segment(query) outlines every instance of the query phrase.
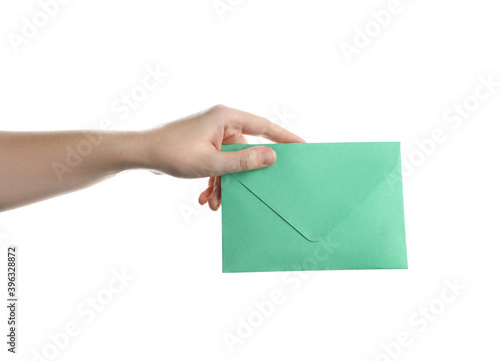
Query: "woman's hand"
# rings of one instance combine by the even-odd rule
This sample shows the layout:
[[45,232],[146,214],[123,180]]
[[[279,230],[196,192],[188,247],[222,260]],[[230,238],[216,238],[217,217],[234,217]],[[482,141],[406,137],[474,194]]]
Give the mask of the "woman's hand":
[[143,159],[148,159],[143,166],[174,176],[187,178],[210,177],[208,187],[199,197],[199,201],[202,205],[208,202],[211,209],[216,210],[220,207],[221,197],[220,176],[224,174],[263,168],[272,165],[276,159],[276,154],[271,147],[260,146],[233,152],[221,152],[221,144],[230,144],[247,143],[244,134],[264,137],[272,141],[282,143],[292,143],[305,142],[302,138],[266,119],[255,115],[220,105],[217,105],[205,111],[161,126],[143,133],[141,137],[146,151],[143,155]]

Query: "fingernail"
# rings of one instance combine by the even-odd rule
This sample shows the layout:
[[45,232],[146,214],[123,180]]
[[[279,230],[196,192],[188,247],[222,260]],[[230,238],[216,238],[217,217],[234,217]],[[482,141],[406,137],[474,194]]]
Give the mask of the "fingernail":
[[276,160],[276,154],[274,150],[270,148],[271,149],[266,150],[263,152],[262,153],[262,161],[263,165],[268,166],[273,164]]

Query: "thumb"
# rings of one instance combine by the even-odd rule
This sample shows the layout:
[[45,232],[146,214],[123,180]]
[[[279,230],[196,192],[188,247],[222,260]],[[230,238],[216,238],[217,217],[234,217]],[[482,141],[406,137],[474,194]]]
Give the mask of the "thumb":
[[276,160],[276,152],[270,147],[257,146],[238,151],[228,152],[218,152],[218,160],[217,175],[225,174],[264,168],[273,164]]

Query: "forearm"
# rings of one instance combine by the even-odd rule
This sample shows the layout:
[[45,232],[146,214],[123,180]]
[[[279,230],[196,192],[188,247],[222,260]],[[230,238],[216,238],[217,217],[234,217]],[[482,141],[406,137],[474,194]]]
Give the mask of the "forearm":
[[0,211],[10,209],[90,186],[119,172],[128,169],[141,167],[142,150],[138,148],[141,143],[136,139],[141,136],[140,132],[67,131],[69,132],[0,132]]

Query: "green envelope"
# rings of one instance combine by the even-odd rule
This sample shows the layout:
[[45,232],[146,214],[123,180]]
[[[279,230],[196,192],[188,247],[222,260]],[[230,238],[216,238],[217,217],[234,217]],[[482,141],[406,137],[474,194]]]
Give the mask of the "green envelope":
[[[275,150],[278,160],[270,167],[258,170],[222,175],[222,220],[223,272],[243,272],[365,269],[407,269],[401,166],[400,144],[396,142],[364,142],[360,143],[315,143],[265,144]],[[222,145],[222,151],[235,151],[256,145],[233,145]]]

